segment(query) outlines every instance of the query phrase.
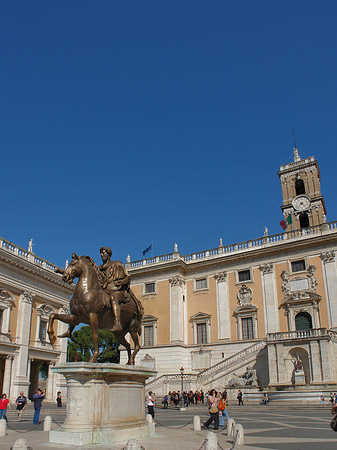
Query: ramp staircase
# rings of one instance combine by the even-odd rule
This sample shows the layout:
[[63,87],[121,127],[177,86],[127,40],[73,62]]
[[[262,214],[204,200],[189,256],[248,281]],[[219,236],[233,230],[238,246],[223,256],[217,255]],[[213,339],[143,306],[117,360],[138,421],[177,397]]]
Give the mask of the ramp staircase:
[[[184,384],[189,382],[195,386],[195,389],[207,388],[209,384],[229,374],[246,363],[247,364],[253,361],[259,352],[265,348],[266,344],[266,340],[263,339],[221,361],[202,371],[197,374],[184,374]],[[178,383],[181,379],[181,373],[176,373],[174,374],[164,374],[152,380],[146,385],[146,389],[156,391],[160,391],[164,384],[167,386],[167,390],[173,390],[170,387],[170,383]]]

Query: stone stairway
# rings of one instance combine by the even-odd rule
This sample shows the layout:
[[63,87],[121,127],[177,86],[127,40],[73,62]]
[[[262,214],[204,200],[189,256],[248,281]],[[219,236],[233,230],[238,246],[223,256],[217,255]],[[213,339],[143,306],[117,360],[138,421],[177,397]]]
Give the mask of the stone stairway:
[[[266,340],[261,340],[240,351],[202,371],[197,374],[184,374],[184,385],[194,386],[191,390],[200,389],[208,390],[211,384],[224,377],[232,373],[236,370],[240,370],[246,364],[254,362],[258,353],[262,351],[266,346]],[[180,372],[175,374],[166,374],[152,380],[146,385],[146,390],[160,391],[164,384],[167,388],[167,391],[176,389],[170,387],[170,384],[180,382],[181,378]]]

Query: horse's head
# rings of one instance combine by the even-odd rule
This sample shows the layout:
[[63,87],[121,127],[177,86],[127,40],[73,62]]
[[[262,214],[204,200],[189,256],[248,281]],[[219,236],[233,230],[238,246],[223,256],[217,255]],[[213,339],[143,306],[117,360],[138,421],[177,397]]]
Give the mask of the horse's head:
[[66,269],[65,269],[62,277],[63,281],[70,283],[72,283],[75,278],[79,277],[82,272],[82,270],[81,257],[78,257],[76,253],[72,253],[72,259],[70,263]]

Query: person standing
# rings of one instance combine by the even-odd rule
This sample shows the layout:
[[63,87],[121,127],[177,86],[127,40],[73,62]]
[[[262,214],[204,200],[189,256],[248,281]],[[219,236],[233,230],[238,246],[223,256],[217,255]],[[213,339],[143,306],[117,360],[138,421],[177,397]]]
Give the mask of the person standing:
[[38,424],[40,413],[40,412],[42,405],[42,401],[45,397],[45,391],[41,390],[43,389],[38,389],[34,395],[33,396],[34,408],[35,412],[34,413],[33,424]]
[[5,419],[7,423],[7,418],[6,414],[7,408],[10,409],[10,406],[9,401],[7,397],[7,394],[2,394],[0,401],[0,419]]
[[154,411],[155,399],[152,391],[149,391],[149,393],[147,399],[148,414],[149,414],[153,417],[151,418],[154,419]]
[[240,406],[241,405],[243,406],[244,405],[243,400],[243,395],[241,391],[239,389],[237,397],[238,401],[238,405]]
[[26,408],[27,404],[27,399],[25,395],[24,397],[24,392],[20,391],[20,396],[16,399],[16,403],[17,407],[16,408],[18,416],[19,421],[23,420],[22,419],[23,412]]
[[168,402],[169,398],[168,395],[165,395],[163,399],[164,410],[165,409],[169,408],[168,407]]
[[210,417],[203,425],[203,426],[206,430],[214,420],[214,430],[219,430],[219,415],[218,404],[220,399],[217,398],[217,393],[215,389],[212,389],[209,394],[207,398],[208,403],[209,407],[209,411]]
[[227,393],[225,390],[222,395],[222,397],[218,405],[218,406],[220,413],[220,421],[219,425],[222,426],[224,426],[224,417],[226,417],[226,423],[228,423],[229,418],[227,410]]
[[62,400],[61,391],[58,391],[57,393],[57,397],[56,399],[57,403],[57,407],[62,407]]

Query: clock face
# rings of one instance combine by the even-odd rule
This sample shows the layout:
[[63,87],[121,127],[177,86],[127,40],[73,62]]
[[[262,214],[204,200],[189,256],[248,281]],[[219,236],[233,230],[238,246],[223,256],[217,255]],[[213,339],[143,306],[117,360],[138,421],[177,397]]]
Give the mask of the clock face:
[[297,196],[293,201],[292,203],[295,210],[300,211],[304,211],[309,209],[310,207],[310,199],[306,196],[300,195],[302,196]]

